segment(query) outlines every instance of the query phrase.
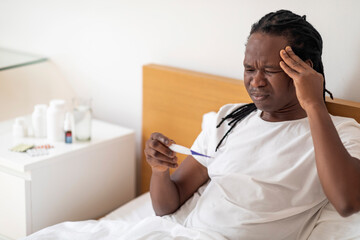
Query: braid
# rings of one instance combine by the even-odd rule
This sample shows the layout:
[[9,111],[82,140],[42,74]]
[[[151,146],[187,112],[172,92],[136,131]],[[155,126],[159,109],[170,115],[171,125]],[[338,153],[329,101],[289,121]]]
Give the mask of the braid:
[[[325,94],[328,93],[333,100],[332,93],[325,88],[325,75],[321,56],[323,45],[322,38],[318,31],[308,22],[306,20],[306,16],[300,16],[287,10],[278,10],[280,11],[268,13],[257,22],[252,25],[249,37],[254,33],[260,32],[263,33],[286,37],[294,52],[297,55],[304,61],[310,59],[313,63],[313,69],[322,74],[324,78],[323,93],[323,98],[325,102]],[[257,109],[254,103],[243,105],[224,117],[217,126],[218,129],[226,119],[232,119],[228,124],[230,128],[222,138],[218,144],[215,151],[217,151],[223,141],[237,124],[241,120]]]
[[232,112],[224,117],[217,126],[217,128],[219,128],[225,120],[230,119],[232,120],[227,124],[232,127],[230,127],[230,128],[222,138],[218,144],[215,151],[217,151],[223,141],[231,131],[237,124],[240,121],[245,117],[249,115],[249,114],[257,109],[254,103],[251,103],[243,105],[236,109]]

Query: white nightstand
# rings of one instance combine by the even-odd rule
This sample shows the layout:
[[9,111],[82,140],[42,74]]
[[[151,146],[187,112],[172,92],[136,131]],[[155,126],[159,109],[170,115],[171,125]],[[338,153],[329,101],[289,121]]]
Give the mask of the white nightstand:
[[11,127],[13,121],[9,121],[0,123],[0,239],[16,239],[27,235],[48,226],[65,221],[73,221],[99,218],[135,197],[135,135],[133,130],[96,120],[92,121],[92,140],[88,142],[76,142],[72,144],[67,144],[60,142],[49,142],[45,139],[23,138],[21,142],[40,144],[49,143],[54,146],[48,155],[37,157],[31,157],[24,153],[19,153],[8,151],[19,141],[12,138]]

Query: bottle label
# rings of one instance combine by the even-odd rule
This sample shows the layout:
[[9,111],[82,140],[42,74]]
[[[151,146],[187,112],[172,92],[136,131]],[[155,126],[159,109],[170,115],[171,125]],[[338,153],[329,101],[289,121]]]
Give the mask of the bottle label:
[[72,143],[72,135],[71,131],[67,131],[66,133],[65,131],[65,143]]

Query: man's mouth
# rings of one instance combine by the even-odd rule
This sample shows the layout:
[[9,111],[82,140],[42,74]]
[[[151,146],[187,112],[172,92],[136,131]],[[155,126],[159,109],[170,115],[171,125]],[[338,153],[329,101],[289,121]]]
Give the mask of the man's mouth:
[[251,93],[250,95],[253,100],[256,101],[262,101],[266,99],[269,95],[270,94],[260,93]]

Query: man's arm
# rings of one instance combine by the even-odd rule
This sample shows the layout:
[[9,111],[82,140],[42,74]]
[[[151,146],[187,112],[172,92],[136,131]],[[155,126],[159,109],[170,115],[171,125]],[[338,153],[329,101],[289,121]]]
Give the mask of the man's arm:
[[168,148],[174,141],[172,141],[165,136],[159,133],[153,133],[147,142],[145,148],[145,154],[147,161],[152,168],[152,173],[150,185],[150,193],[154,210],[156,214],[161,216],[175,212],[184,202],[192,196],[195,191],[209,179],[207,172],[207,168],[202,165],[195,159],[191,156],[188,156],[180,165],[174,173],[170,176],[169,167],[174,168],[178,166],[176,154]]
[[321,184],[327,197],[341,216],[345,217],[360,211],[360,161],[350,155],[342,143],[340,138],[327,110],[326,106],[323,100],[323,76],[295,55],[291,48],[287,47],[286,49],[281,51],[280,55],[284,61],[279,64],[282,68],[294,81],[297,96],[302,108],[306,111],[309,121],[315,151],[316,165]]
[[360,161],[349,154],[343,145],[335,127],[327,111],[326,107],[316,107],[314,106],[306,110],[309,120],[315,150],[316,162],[319,176],[326,195],[340,214],[345,217],[357,212],[360,210]]

